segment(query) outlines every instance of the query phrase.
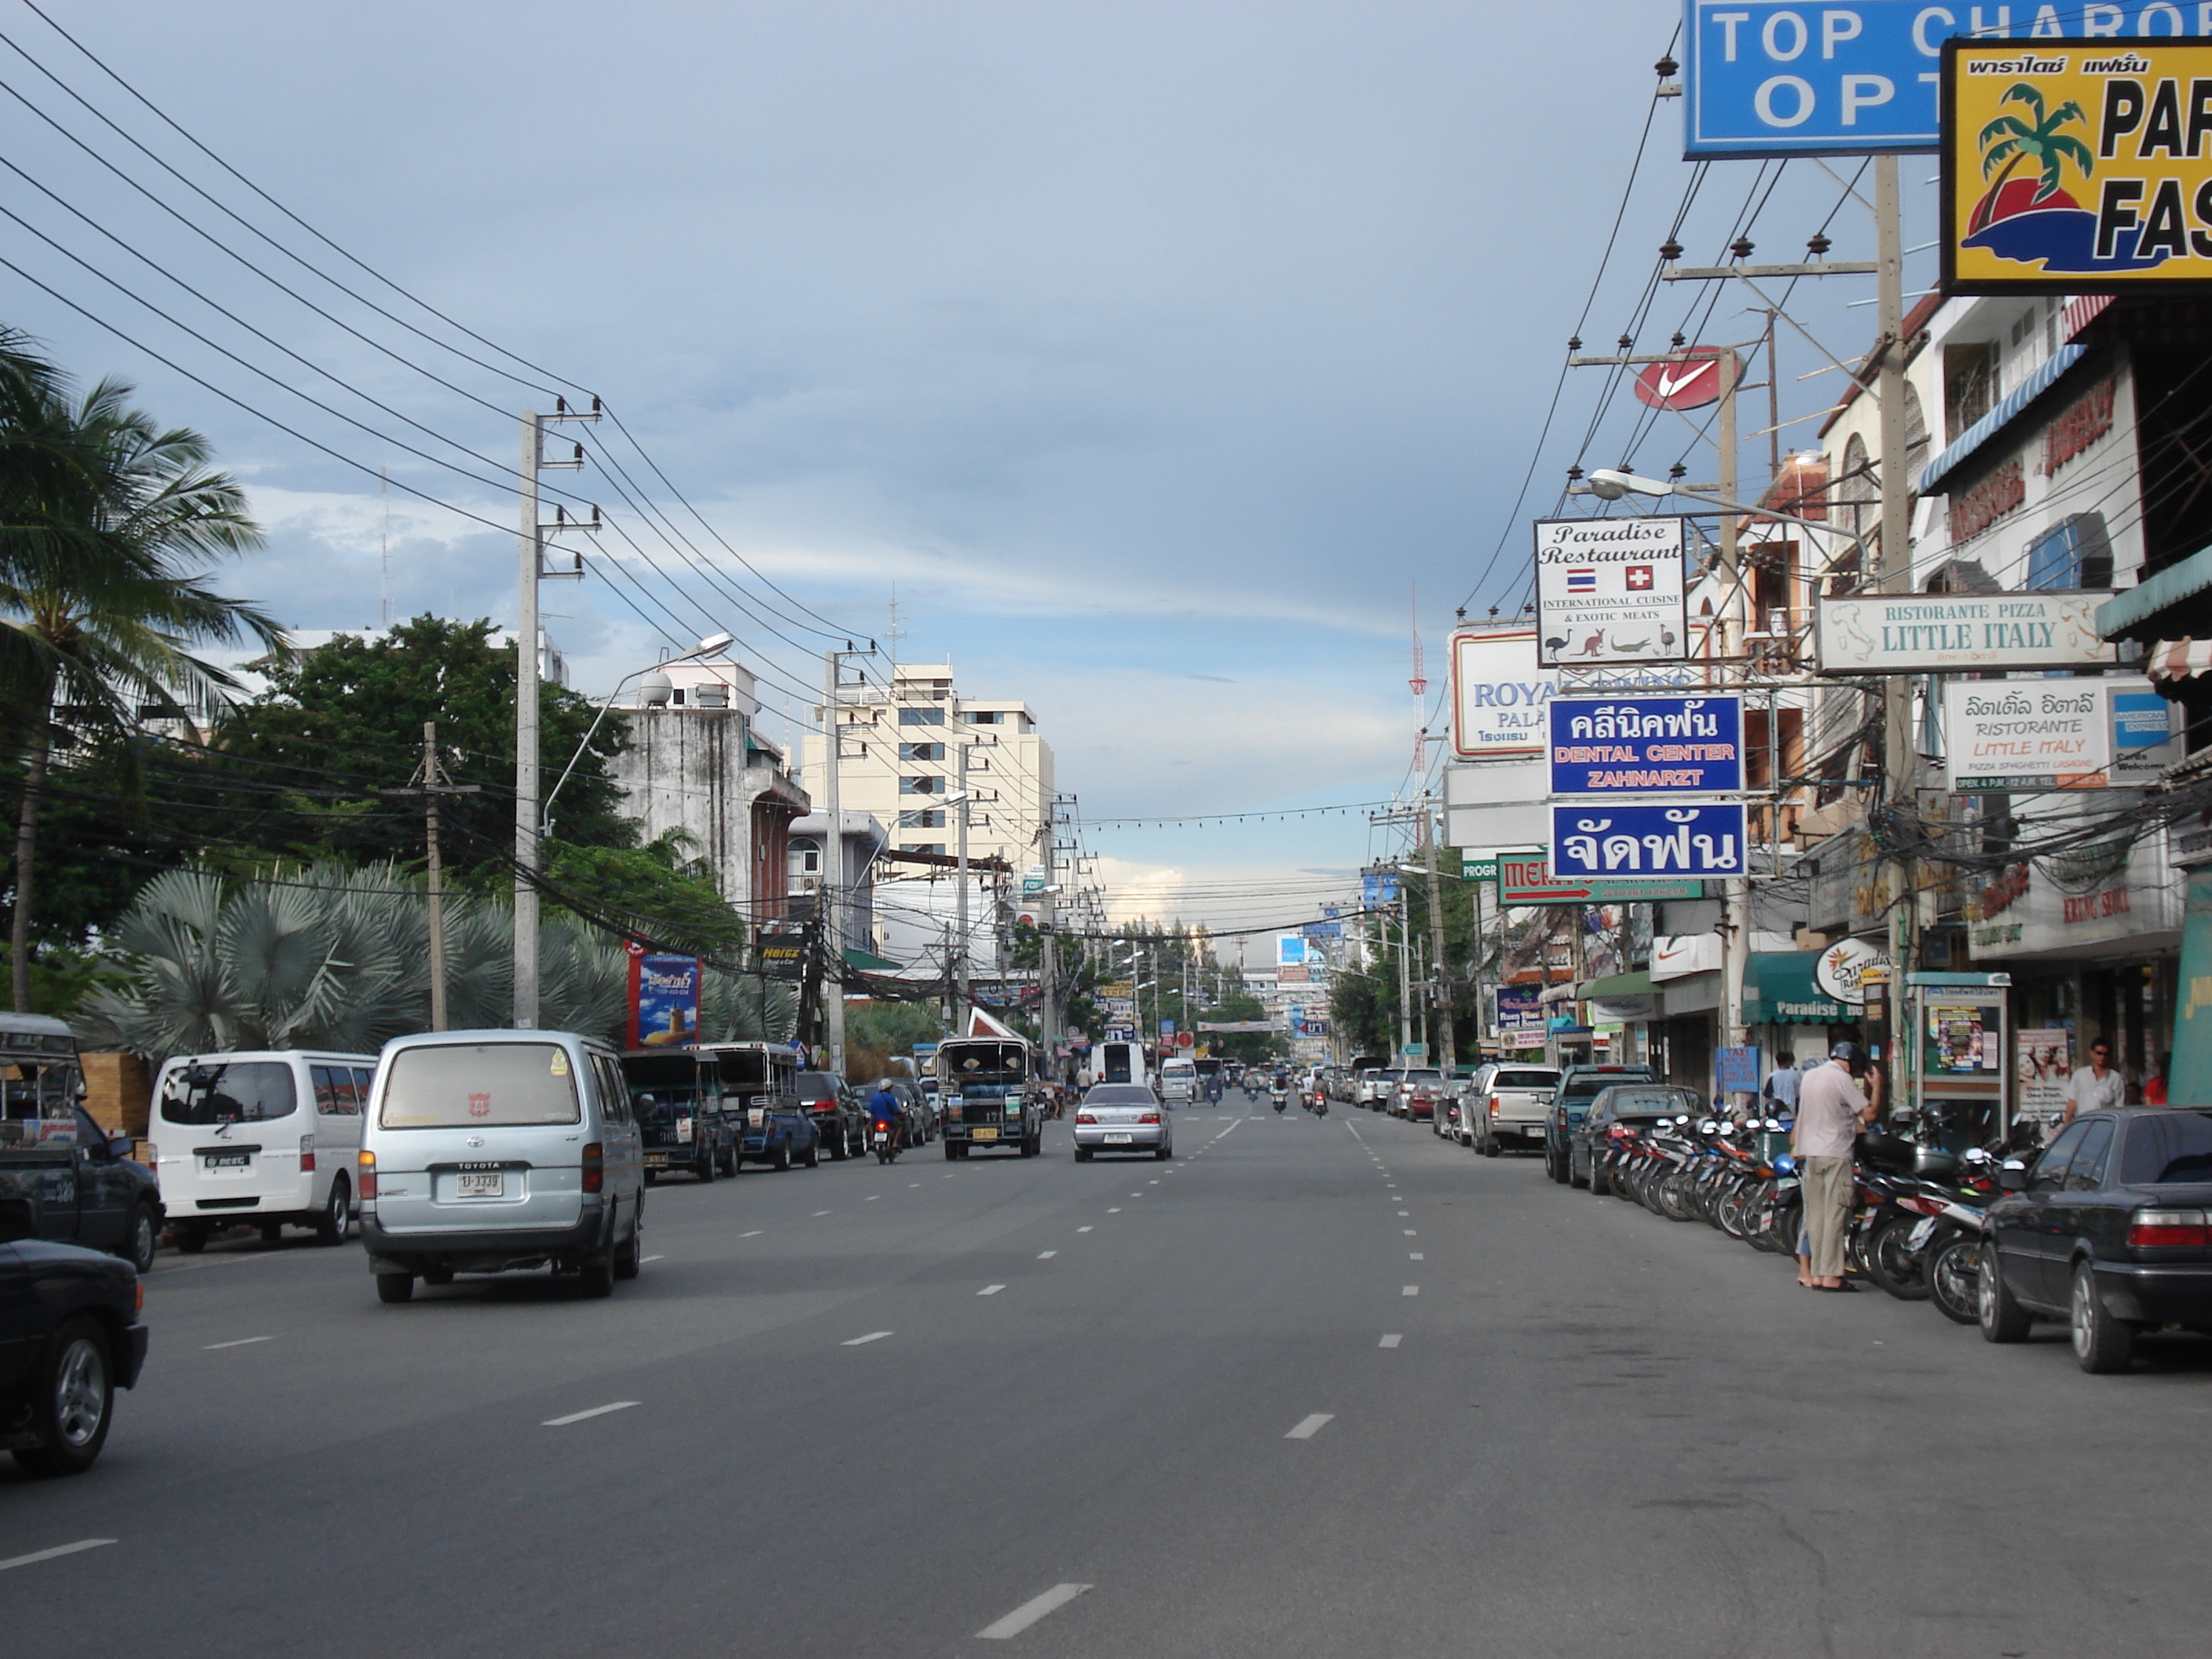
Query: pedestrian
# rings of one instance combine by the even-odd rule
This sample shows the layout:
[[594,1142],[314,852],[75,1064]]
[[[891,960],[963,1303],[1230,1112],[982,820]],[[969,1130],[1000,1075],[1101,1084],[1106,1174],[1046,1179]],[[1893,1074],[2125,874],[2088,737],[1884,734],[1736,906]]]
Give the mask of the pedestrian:
[[1764,1099],[1785,1114],[1795,1113],[1799,1101],[1802,1075],[1797,1069],[1794,1052],[1787,1048],[1778,1051],[1775,1067],[1765,1080],[1762,1091]]
[[1859,1126],[1872,1121],[1880,1109],[1881,1076],[1878,1068],[1869,1067],[1866,1092],[1852,1079],[1850,1066],[1859,1055],[1856,1045],[1844,1041],[1832,1047],[1828,1063],[1803,1075],[1790,1144],[1800,1170],[1806,1248],[1799,1257],[1799,1283],[1808,1287],[1833,1292],[1856,1291],[1844,1279],[1844,1238],[1853,1190],[1853,1144]]
[[2077,1112],[2116,1108],[2124,1103],[2125,1083],[2120,1073],[2110,1066],[2111,1048],[2105,1039],[2094,1040],[2088,1050],[2090,1064],[2076,1070],[2067,1085],[2064,1096],[2066,1104],[2063,1122],[2071,1122]]

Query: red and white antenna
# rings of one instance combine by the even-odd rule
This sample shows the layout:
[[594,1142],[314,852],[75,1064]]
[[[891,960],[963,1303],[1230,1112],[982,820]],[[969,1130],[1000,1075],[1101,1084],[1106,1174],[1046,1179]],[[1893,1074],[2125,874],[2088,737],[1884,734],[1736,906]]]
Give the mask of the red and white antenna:
[[1410,584],[1412,593],[1411,617],[1412,624],[1412,672],[1408,683],[1413,696],[1418,699],[1425,696],[1427,683],[1425,668],[1425,653],[1419,626],[1417,583]]

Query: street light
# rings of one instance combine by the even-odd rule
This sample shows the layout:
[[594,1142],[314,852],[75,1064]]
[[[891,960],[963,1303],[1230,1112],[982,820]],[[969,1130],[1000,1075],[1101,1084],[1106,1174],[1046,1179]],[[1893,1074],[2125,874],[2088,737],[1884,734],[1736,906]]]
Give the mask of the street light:
[[1727,500],[1714,493],[1694,489],[1671,481],[1651,479],[1619,470],[1600,469],[1591,471],[1588,480],[1591,493],[1604,501],[1617,501],[1632,493],[1660,497],[1680,495],[1709,504],[1723,510],[1792,524],[1830,536],[1840,536],[1863,550],[1863,540],[1858,534],[1832,524],[1820,523],[1771,508]]
[[632,672],[619,680],[603,702],[590,728],[551,791],[547,793],[542,805],[543,836],[550,840],[552,823],[551,806],[554,799],[572,774],[616,697],[629,681],[655,672],[669,664],[697,659],[724,649],[735,641],[732,634],[720,632],[702,637],[693,648],[648,668]]

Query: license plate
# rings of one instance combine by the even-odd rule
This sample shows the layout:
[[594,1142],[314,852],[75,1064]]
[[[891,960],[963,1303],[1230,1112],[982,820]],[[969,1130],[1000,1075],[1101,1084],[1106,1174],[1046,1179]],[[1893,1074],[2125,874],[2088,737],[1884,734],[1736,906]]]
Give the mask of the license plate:
[[241,1152],[204,1155],[204,1167],[209,1170],[250,1167],[252,1155]]
[[457,1195],[463,1198],[497,1198],[504,1196],[504,1172],[463,1172],[457,1176]]
[[668,1155],[664,1152],[652,1152],[646,1155],[646,1167],[653,1168],[665,1166],[668,1161]]
[[999,1137],[999,1129],[994,1127],[978,1127],[972,1131],[972,1138],[977,1140],[996,1140]]
[[1125,1133],[1109,1133],[1103,1138],[1108,1144],[1130,1144],[1133,1139],[1131,1134]]

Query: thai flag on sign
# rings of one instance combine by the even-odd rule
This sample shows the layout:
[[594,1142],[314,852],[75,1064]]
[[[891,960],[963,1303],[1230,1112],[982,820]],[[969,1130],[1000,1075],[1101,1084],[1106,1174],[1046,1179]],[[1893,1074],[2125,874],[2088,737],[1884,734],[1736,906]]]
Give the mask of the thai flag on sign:
[[1570,594],[1595,592],[1596,585],[1596,569],[1593,567],[1569,567],[1566,571],[1566,590]]
[[1627,592],[1650,592],[1654,584],[1654,568],[1650,565],[1632,565],[1625,568],[1625,585]]

